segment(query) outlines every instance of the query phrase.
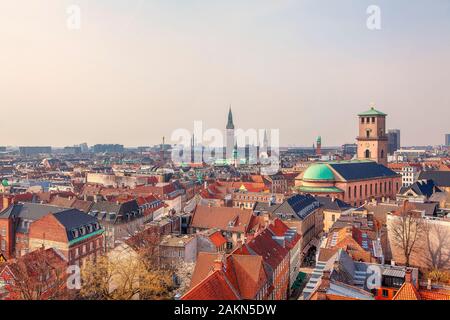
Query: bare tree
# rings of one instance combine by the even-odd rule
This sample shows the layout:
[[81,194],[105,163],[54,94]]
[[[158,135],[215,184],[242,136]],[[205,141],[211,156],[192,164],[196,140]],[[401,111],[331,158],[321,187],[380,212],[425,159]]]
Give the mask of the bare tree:
[[163,269],[148,269],[147,264],[132,248],[128,247],[120,253],[115,254],[112,252],[107,256],[99,257],[96,262],[87,262],[82,269],[82,287],[80,292],[81,298],[93,300],[139,300],[172,299],[173,283],[172,274]]
[[405,201],[400,209],[394,212],[395,219],[391,227],[391,229],[395,243],[394,244],[401,249],[404,257],[406,266],[410,266],[410,258],[415,249],[419,238],[423,233],[423,229],[424,221],[419,212],[415,211],[412,205],[407,201]]
[[58,256],[54,251],[40,249],[20,258],[12,264],[8,264],[12,279],[9,290],[16,299],[29,300],[59,300],[68,299],[70,295],[66,285],[67,276],[66,269],[67,265],[65,261]]
[[174,293],[180,296],[187,292],[190,286],[195,267],[195,263],[191,263],[185,262],[181,260],[172,268],[174,269],[174,273],[176,280],[177,287]]
[[159,246],[161,238],[159,234],[152,228],[146,228],[143,226],[138,229],[134,229],[130,234],[130,237],[125,242],[130,246],[136,251],[146,264],[148,268],[153,269],[159,267]]
[[450,227],[442,224],[438,221],[428,221],[424,224],[425,240],[425,244],[428,255],[427,256],[427,264],[431,270],[435,270],[448,269],[450,261]]

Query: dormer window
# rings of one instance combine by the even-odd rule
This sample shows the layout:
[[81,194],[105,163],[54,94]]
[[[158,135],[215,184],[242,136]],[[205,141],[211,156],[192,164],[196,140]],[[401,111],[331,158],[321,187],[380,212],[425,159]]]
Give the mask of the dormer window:
[[72,235],[74,238],[78,238],[79,234],[79,231],[77,230],[72,230]]

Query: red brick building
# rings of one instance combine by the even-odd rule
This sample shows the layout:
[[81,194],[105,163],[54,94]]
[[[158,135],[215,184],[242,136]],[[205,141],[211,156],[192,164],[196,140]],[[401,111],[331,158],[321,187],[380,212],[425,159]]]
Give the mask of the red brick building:
[[94,258],[104,251],[103,234],[104,229],[98,222],[96,218],[78,210],[38,204],[28,203],[14,204],[0,213],[0,251],[6,259],[22,256],[34,250],[42,248],[56,248],[63,253],[71,264],[80,264],[85,258]]
[[284,241],[279,243],[273,233],[269,229],[265,229],[245,244],[233,251],[233,254],[252,255],[261,256],[264,262],[265,267],[271,281],[270,285],[273,287],[269,299],[272,300],[286,300],[289,295],[290,271],[290,252]]
[[354,161],[349,161],[331,162],[314,164],[297,177],[296,182],[296,188],[299,193],[304,194],[311,194],[317,196],[326,196],[342,200],[354,206],[360,206],[367,201],[389,199],[395,199],[396,196],[402,185],[402,177],[398,174],[383,165],[372,161],[358,160]]

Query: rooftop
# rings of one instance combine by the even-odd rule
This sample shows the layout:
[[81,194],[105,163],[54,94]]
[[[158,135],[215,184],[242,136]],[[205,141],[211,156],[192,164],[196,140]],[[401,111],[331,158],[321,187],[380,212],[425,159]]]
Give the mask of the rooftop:
[[375,109],[374,107],[371,107],[371,109],[362,113],[358,114],[358,116],[386,116],[388,115],[384,113]]

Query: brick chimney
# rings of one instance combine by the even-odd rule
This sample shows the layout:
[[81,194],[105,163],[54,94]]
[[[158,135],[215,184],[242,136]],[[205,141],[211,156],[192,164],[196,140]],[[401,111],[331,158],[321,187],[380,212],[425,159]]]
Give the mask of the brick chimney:
[[324,270],[321,280],[321,282],[318,289],[317,290],[317,300],[327,300],[326,293],[330,285],[330,272],[331,271],[327,270],[325,272]]
[[407,269],[405,273],[405,283],[412,283],[412,271],[411,269]]

